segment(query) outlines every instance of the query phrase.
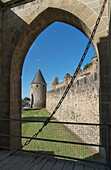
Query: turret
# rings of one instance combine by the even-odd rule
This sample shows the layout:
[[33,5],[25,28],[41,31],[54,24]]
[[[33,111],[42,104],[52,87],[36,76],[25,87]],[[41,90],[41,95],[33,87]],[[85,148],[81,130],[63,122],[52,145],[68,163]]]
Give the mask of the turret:
[[56,86],[59,82],[59,81],[58,77],[55,77],[54,81],[52,83],[52,89],[53,91],[56,87]]
[[66,74],[64,78],[64,83],[67,84],[68,84],[69,81],[71,77],[69,73],[66,73]]
[[92,59],[92,72],[98,72],[98,59],[96,54],[95,54]]
[[45,107],[46,105],[46,91],[47,85],[41,72],[39,68],[38,71],[35,76],[31,84],[31,107],[34,108],[40,109]]

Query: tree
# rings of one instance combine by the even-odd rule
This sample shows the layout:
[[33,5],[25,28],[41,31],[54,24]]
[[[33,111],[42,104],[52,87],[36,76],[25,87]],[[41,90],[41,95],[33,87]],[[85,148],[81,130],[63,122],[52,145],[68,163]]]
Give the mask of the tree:
[[26,101],[30,101],[30,98],[26,97],[22,100]]
[[83,70],[84,70],[92,65],[92,63],[88,63],[84,66]]

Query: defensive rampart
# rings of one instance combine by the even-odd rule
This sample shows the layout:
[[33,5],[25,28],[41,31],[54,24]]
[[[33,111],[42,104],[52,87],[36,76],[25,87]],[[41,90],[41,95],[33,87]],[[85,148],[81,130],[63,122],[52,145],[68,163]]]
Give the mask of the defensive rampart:
[[[78,76],[78,77],[73,84],[73,88],[72,86],[64,101],[55,115],[55,118],[60,121],[72,122],[93,123],[99,123],[99,99],[98,80],[98,72],[93,72],[93,64],[91,67],[86,70],[82,71]],[[91,143],[99,143],[99,130],[97,127],[91,126],[90,127],[77,125],[75,126],[69,126],[67,125],[68,128],[79,136],[83,141]],[[67,85],[67,83],[63,81],[61,88],[59,82],[56,86],[55,84],[55,89],[51,90],[52,91],[47,92],[46,103],[46,107],[49,112],[52,112],[62,95]],[[70,81],[70,78],[67,80]]]

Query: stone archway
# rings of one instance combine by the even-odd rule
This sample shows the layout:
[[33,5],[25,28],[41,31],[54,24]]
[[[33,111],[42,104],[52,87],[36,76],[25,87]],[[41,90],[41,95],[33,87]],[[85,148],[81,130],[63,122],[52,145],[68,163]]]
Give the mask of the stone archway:
[[[9,72],[7,70],[7,78],[11,77],[10,78],[10,86],[8,87],[10,90],[9,100],[10,104],[7,108],[8,112],[8,118],[21,118],[21,81],[22,67],[27,53],[30,47],[39,34],[46,28],[51,24],[56,21],[64,22],[71,25],[75,27],[85,34],[89,38],[94,25],[96,20],[98,16],[98,12],[97,12],[92,8],[78,0],[73,1],[66,1],[68,0],[63,1],[57,0],[56,2],[47,0],[42,2],[42,4],[38,4],[39,7],[35,9],[34,7],[38,3],[36,2],[30,3],[20,7],[16,7],[11,10],[7,9],[4,12],[4,28],[10,20],[14,30],[11,34],[7,33],[11,39],[12,43],[14,43],[10,46],[5,48],[8,49],[9,58],[8,59],[6,55],[6,63],[9,59]],[[106,47],[108,46],[107,33],[108,27],[107,29],[106,21],[102,20],[97,31],[93,44],[98,57],[100,61],[100,70],[103,70],[100,74],[101,81],[100,86],[100,107],[102,118],[106,123],[107,119],[104,115],[105,113],[104,108],[108,106],[105,105],[103,100],[105,100],[103,96],[107,93],[104,88],[104,84],[106,80],[108,73],[106,69],[103,73],[104,65],[106,67],[109,65],[105,59],[108,54],[108,50]],[[16,134],[21,135],[21,127],[20,123],[10,122],[10,128],[7,133],[12,134]],[[6,145],[10,146],[17,147],[21,144],[21,141],[17,139],[10,139],[10,143],[8,140]],[[7,16],[15,18],[14,24],[11,18],[11,20],[6,19]],[[27,9],[30,4],[32,9],[28,11]],[[4,30],[4,40],[6,41],[5,35],[6,33]],[[20,24],[16,25],[16,23],[17,22]],[[12,32],[12,27],[11,30]],[[4,56],[5,58],[5,53]],[[9,111],[10,108],[10,113]]]
[[[15,118],[15,114],[13,114],[15,109],[14,105],[16,106],[16,110],[17,116],[16,118],[20,118],[21,114],[20,109],[20,105],[16,104],[20,101],[20,94],[18,93],[19,96],[16,96],[14,92],[13,94],[13,90],[20,92],[21,90],[21,85],[20,87],[21,81],[22,67],[25,57],[30,46],[36,37],[33,37],[33,40],[28,43],[24,45],[24,50],[22,55],[21,50],[21,41],[22,39],[22,42],[26,42],[28,40],[27,36],[29,37],[35,35],[37,36],[38,35],[48,26],[55,21],[59,21],[67,23],[74,26],[83,32],[88,38],[90,35],[90,31],[85,25],[82,21],[81,21],[75,16],[70,13],[67,13],[66,11],[58,9],[51,8],[47,8],[41,15],[40,18],[36,18],[35,21],[32,22],[26,31],[18,44],[17,48],[14,53],[12,63],[12,67],[13,69],[11,71],[11,91],[11,100],[9,101],[13,101],[14,100],[15,102],[10,103],[11,105],[10,116],[11,118]],[[59,17],[55,19],[55,17],[51,17],[53,18],[47,22],[45,21],[48,20],[48,16],[52,11],[56,13],[61,13],[61,15],[65,16],[65,18],[61,19]],[[34,26],[34,23],[37,23],[39,22],[39,24],[43,24],[43,26],[40,30],[40,27],[36,28],[36,24]],[[17,129],[20,136],[21,132],[20,124],[18,124],[18,128]],[[35,31],[36,32],[31,34],[30,29],[32,26]],[[97,47],[96,42],[94,46],[97,53],[98,55],[98,52]],[[72,19],[70,23],[66,17],[73,18],[73,21]],[[18,64],[19,65],[15,64],[15,61],[17,61],[17,59],[18,58],[20,58]],[[12,128],[10,129],[16,129],[13,126],[13,124],[11,124]],[[19,83],[15,84],[14,82],[16,82],[17,78]],[[14,133],[15,132],[12,130],[11,131],[10,133]],[[19,55],[23,56],[21,57],[21,59]],[[15,131],[16,134],[18,132],[16,131]],[[16,102],[16,98],[17,100],[17,103]],[[17,57],[16,60],[15,57]],[[19,77],[17,76],[18,74],[19,76]],[[18,97],[19,99],[18,101]],[[17,124],[16,125],[17,127]],[[20,45],[19,44],[20,43]]]

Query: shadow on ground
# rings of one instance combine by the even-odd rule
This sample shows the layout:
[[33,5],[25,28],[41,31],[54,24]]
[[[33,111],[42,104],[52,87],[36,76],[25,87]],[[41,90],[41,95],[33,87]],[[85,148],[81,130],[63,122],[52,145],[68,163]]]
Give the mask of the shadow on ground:
[[101,153],[97,153],[93,155],[85,158],[85,160],[97,161],[98,162],[102,161],[103,163],[103,159],[105,163],[105,158],[104,158],[99,154]]
[[[32,121],[44,121],[48,119],[50,117],[26,117],[22,118],[23,122],[21,123],[27,123],[29,120],[29,122]],[[51,118],[51,120],[54,120],[54,118]],[[25,120],[26,120],[26,121],[25,122]]]
[[26,108],[22,110],[27,111],[36,110],[40,110],[42,109],[30,108]]
[[[47,156],[50,155],[48,156],[53,155],[54,155],[54,151],[34,151],[36,153],[33,153],[33,151],[32,152],[28,152],[27,154],[34,155],[38,156],[36,157],[41,156]],[[27,152],[22,151],[25,153]],[[52,156],[53,157],[55,156]]]

